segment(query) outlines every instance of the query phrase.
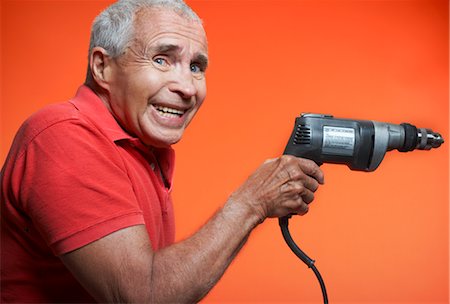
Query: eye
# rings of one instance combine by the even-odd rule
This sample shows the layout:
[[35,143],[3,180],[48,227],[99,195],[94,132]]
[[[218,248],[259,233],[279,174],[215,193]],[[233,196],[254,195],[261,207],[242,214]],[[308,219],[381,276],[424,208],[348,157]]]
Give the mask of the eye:
[[163,66],[168,64],[167,60],[161,57],[157,57],[152,60],[159,65]]
[[198,64],[197,64],[194,63],[190,65],[190,69],[192,73],[200,73],[204,71],[204,69]]
[[200,72],[200,68],[199,66],[195,64],[191,64],[190,67],[191,72],[196,73]]

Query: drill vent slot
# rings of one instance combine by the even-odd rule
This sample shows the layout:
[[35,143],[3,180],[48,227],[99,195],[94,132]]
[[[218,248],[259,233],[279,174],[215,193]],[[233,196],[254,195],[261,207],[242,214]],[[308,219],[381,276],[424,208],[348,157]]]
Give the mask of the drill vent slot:
[[310,144],[311,142],[311,129],[309,126],[305,125],[297,125],[297,126],[294,137],[294,144]]

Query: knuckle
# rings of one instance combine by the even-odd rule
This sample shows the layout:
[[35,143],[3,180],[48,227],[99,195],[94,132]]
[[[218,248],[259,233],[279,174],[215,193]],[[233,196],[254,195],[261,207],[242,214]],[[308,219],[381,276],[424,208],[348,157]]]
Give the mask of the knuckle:
[[304,185],[301,183],[295,183],[293,186],[293,191],[294,191],[299,194],[303,193],[306,189]]
[[293,179],[300,179],[304,176],[305,176],[304,172],[297,167],[295,167],[291,169],[291,173],[290,174]]
[[287,154],[285,154],[280,157],[280,158],[287,161],[290,161],[295,158],[294,156]]
[[305,158],[299,158],[300,163],[302,163],[302,165],[307,166],[309,166],[314,167],[312,166],[317,166],[316,163],[312,160]]
[[288,155],[281,155],[283,156],[279,157],[278,161],[280,166],[283,167],[285,167],[287,163],[289,163],[290,156]]
[[285,165],[292,165],[297,164],[298,160],[298,158],[294,156],[290,155],[283,155],[280,157],[280,161]]
[[283,184],[280,189],[282,193],[287,194],[297,195],[303,193],[305,190],[305,188],[303,184],[301,183],[290,182]]
[[275,158],[270,158],[272,159],[267,159],[262,163],[265,164],[269,164],[274,162],[278,160]]

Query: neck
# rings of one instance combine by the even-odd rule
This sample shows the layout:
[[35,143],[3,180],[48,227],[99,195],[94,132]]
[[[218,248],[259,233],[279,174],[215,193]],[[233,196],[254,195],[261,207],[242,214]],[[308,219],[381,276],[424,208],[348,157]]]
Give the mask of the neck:
[[111,113],[112,113],[112,111],[109,100],[109,95],[108,91],[98,85],[95,81],[90,78],[87,78],[84,84],[85,85],[91,89],[102,101]]

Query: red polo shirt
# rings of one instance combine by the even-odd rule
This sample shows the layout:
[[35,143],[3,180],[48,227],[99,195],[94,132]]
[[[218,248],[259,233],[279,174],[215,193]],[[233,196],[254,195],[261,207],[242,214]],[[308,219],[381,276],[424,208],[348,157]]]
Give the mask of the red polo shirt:
[[94,300],[81,288],[57,256],[79,248],[118,230],[131,226],[145,224],[154,250],[171,244],[174,240],[174,220],[170,191],[174,162],[174,153],[172,149],[155,149],[147,147],[122,129],[102,102],[88,87],[82,85],[73,99],[67,102],[46,107],[29,118],[18,131],[0,176],[1,180],[1,292],[2,302],[85,302]]

